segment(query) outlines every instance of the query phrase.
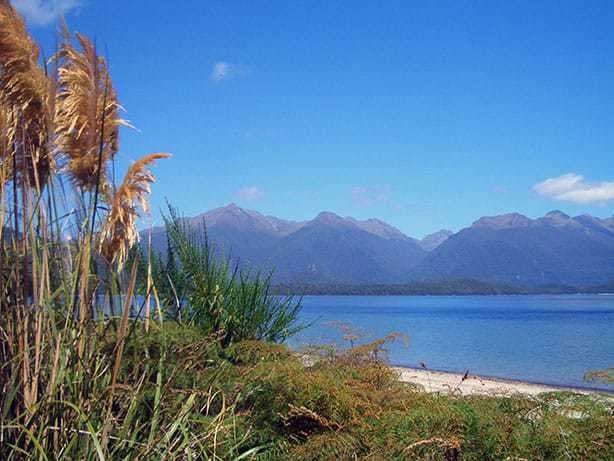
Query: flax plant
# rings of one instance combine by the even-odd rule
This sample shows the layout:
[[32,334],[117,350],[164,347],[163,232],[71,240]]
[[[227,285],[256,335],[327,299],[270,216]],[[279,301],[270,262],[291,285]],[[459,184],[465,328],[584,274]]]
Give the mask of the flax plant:
[[204,224],[202,228],[191,226],[179,214],[175,208],[169,205],[169,214],[164,218],[167,236],[169,241],[167,255],[153,254],[152,274],[144,275],[141,289],[144,293],[152,277],[153,285],[160,288],[161,295],[167,305],[176,305],[176,316],[208,333],[214,332],[219,335],[219,341],[224,347],[245,340],[259,340],[271,342],[283,342],[306,327],[297,320],[302,299],[293,297],[274,296],[271,292],[271,274],[262,274],[245,270],[224,258],[220,251],[209,242]]

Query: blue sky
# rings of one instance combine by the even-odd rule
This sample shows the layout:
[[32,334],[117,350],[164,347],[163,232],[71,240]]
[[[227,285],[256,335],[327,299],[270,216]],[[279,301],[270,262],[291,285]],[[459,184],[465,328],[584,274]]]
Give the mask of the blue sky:
[[155,210],[163,206],[166,197],[190,216],[231,202],[284,218],[307,219],[325,209],[359,218],[378,217],[417,237],[442,228],[461,229],[479,217],[517,211],[534,218],[556,208],[573,215],[587,212],[604,218],[614,214],[614,9],[611,2],[434,1],[430,2],[216,1],[14,0],[14,4],[28,16],[32,32],[49,55],[55,47],[58,14],[65,14],[70,28],[92,37],[109,55],[113,80],[129,119],[140,131],[122,133],[121,165],[124,169],[143,154],[164,151],[175,155],[155,169],[158,177],[152,198]]

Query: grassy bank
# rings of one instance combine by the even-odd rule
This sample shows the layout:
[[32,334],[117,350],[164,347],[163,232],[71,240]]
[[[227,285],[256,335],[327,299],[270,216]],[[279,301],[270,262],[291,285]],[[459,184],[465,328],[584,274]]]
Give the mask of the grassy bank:
[[[38,459],[280,459],[314,460],[358,459],[490,460],[515,459],[547,460],[582,459],[609,460],[614,456],[614,425],[612,409],[590,397],[563,393],[548,393],[536,397],[496,397],[429,394],[410,384],[398,381],[398,375],[375,356],[382,357],[384,341],[336,352],[324,348],[312,351],[312,361],[290,352],[285,346],[263,341],[243,341],[224,347],[215,335],[206,335],[196,327],[171,322],[153,323],[147,333],[140,324],[128,323],[134,331],[125,342],[122,360],[111,390],[112,368],[116,361],[118,333],[110,329],[98,337],[87,384],[80,381],[73,370],[63,369],[68,376],[57,381],[66,383],[62,401],[40,403],[27,425],[19,427],[4,426],[3,432],[16,431],[11,445],[3,444],[2,459],[18,459],[29,456]],[[42,375],[53,371],[45,367]]]
[[[147,333],[141,328],[127,341],[118,381],[121,385],[118,397],[132,396],[120,403],[117,422],[141,431],[117,434],[112,458],[142,452],[138,445],[161,444],[147,455],[161,456],[171,443],[164,440],[169,436],[180,449],[174,456],[199,458],[290,459],[332,460],[337,459],[458,459],[467,460],[510,459],[611,459],[614,455],[614,425],[612,409],[588,396],[579,396],[568,393],[549,393],[533,398],[519,396],[499,398],[481,396],[435,395],[398,380],[398,375],[381,361],[385,340],[333,353],[325,348],[311,351],[311,361],[293,354],[283,345],[259,341],[243,341],[224,348],[217,339],[192,327],[170,323],[155,326]],[[113,360],[114,333],[101,344],[100,361]],[[94,434],[103,434],[102,420],[89,419]],[[104,409],[105,400],[102,393],[100,404]],[[152,434],[154,420],[157,430]]]

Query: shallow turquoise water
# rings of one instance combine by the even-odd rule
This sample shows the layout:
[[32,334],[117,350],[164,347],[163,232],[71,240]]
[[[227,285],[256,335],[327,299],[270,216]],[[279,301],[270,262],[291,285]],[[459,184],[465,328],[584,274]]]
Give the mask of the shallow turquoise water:
[[397,342],[390,346],[390,362],[396,365],[417,366],[423,362],[431,369],[477,374],[557,385],[591,387],[614,390],[614,385],[587,382],[583,380],[584,373],[590,370],[614,367],[614,295],[546,295],[542,296],[309,296],[304,298],[301,314],[302,321],[315,323],[289,343],[295,349],[309,343],[343,342],[341,332],[329,324],[334,321],[349,322],[366,334],[366,340],[373,340],[394,331],[410,335],[409,347]]

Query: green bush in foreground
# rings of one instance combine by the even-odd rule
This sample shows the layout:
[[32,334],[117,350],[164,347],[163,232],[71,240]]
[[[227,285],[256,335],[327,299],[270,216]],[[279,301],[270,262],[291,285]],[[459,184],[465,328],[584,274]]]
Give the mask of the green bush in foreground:
[[[258,273],[247,273],[234,267],[210,246],[205,231],[189,225],[180,217],[175,209],[169,206],[169,215],[164,219],[168,241],[168,249],[165,258],[152,252],[152,285],[157,287],[163,306],[175,306],[175,316],[195,325],[205,333],[218,332],[222,345],[228,345],[234,342],[251,339],[278,342],[282,342],[303,328],[296,322],[301,301],[291,297],[275,296],[271,294],[271,278],[262,276]],[[147,289],[146,277],[142,276],[141,291],[145,293]]]

